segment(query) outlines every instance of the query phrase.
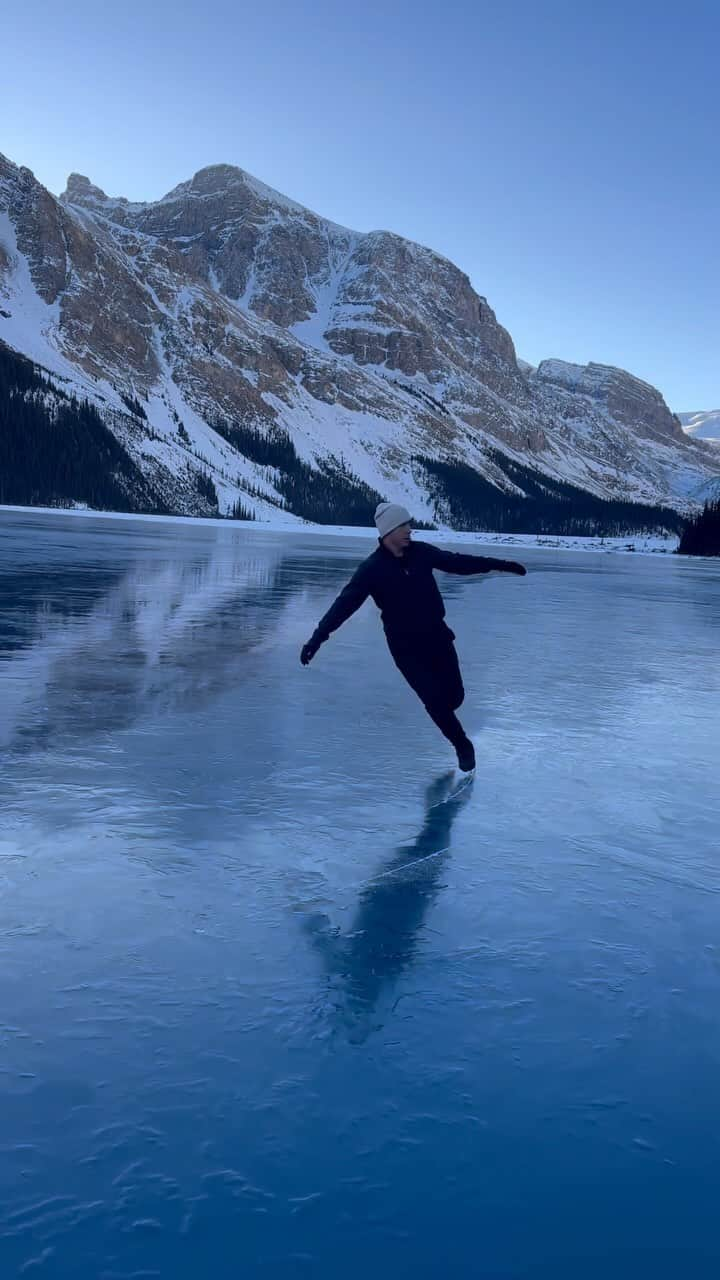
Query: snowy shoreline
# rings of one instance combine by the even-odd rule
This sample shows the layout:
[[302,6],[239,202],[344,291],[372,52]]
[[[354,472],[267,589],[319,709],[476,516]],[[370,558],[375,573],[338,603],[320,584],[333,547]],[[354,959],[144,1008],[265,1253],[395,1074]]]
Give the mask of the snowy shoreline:
[[[569,550],[623,554],[672,554],[678,545],[677,535],[629,535],[622,537],[577,536],[456,531],[448,528],[439,528],[433,531],[418,531],[418,536],[449,542],[468,543],[512,547]],[[83,507],[66,508],[17,506],[0,504],[0,517],[4,512],[34,515],[71,516],[81,518],[141,522],[175,523],[185,525],[231,528],[267,533],[292,534],[364,538],[373,542],[378,538],[373,527],[319,525],[299,521],[287,522],[230,520],[226,518],[196,517],[101,511]]]

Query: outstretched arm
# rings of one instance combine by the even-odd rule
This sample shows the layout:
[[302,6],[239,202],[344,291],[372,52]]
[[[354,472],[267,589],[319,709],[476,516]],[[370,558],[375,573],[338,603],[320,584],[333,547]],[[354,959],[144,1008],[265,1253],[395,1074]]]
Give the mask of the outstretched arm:
[[428,558],[432,567],[451,573],[461,575],[470,575],[495,571],[513,573],[519,575],[525,575],[527,571],[524,566],[516,562],[495,558],[446,551],[429,544],[422,544],[427,548]]
[[306,666],[315,655],[322,643],[360,608],[369,595],[369,585],[366,570],[361,566],[342,590],[330,608],[322,618],[310,639],[303,647],[301,654],[301,663]]

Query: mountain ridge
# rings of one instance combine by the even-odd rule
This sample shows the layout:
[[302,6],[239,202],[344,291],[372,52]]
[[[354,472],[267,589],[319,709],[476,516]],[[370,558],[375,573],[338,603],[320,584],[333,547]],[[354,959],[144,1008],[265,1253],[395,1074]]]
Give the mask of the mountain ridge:
[[138,466],[177,476],[177,468],[204,466],[217,489],[219,510],[228,512],[240,500],[261,519],[280,510],[293,519],[283,472],[242,452],[253,444],[258,457],[271,456],[268,440],[288,437],[299,465],[319,475],[350,475],[371,492],[413,505],[422,520],[438,519],[438,500],[418,476],[418,456],[468,466],[503,493],[521,495],[510,474],[511,462],[600,498],[692,509],[720,482],[720,467],[711,447],[688,438],[657,390],[619,369],[549,360],[534,369],[517,359],[512,338],[464,272],[432,250],[385,231],[358,233],[329,222],[233,166],[208,166],[155,202],[131,202],[107,195],[82,175],[73,174],[57,200],[29,172],[0,157],[0,340],[70,381],[105,414],[112,430],[127,433],[127,400],[142,404],[144,416],[133,425],[131,455]]

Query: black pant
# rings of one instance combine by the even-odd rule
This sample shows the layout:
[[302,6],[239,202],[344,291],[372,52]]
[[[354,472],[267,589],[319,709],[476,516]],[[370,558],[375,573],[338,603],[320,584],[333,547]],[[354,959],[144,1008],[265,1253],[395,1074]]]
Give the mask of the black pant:
[[456,748],[466,741],[466,733],[454,712],[464,701],[464,688],[452,631],[443,624],[442,628],[434,632],[414,637],[412,641],[387,640],[395,664],[421,700],[431,718],[443,734]]

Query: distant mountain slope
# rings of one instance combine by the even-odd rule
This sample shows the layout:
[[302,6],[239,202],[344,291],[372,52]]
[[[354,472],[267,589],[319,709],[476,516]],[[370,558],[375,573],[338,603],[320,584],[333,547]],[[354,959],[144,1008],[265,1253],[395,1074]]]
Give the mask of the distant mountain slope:
[[693,438],[713,442],[720,442],[720,410],[679,413],[677,416],[687,434]]

